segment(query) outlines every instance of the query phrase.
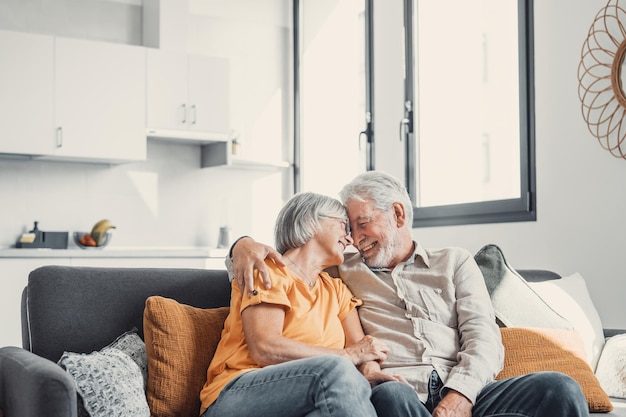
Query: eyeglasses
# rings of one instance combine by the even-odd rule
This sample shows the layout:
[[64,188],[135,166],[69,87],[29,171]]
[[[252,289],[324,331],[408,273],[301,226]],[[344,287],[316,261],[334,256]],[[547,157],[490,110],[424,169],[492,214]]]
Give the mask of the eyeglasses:
[[348,219],[347,218],[339,217],[334,216],[320,215],[320,217],[328,218],[337,220],[344,224],[345,232],[348,237],[351,233],[350,223]]

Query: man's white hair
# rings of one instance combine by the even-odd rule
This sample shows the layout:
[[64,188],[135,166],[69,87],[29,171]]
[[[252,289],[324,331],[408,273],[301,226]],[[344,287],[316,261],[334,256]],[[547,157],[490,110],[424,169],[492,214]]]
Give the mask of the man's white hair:
[[351,200],[363,202],[367,201],[372,202],[377,209],[383,211],[388,210],[396,202],[403,204],[406,216],[406,227],[412,229],[413,213],[413,206],[405,186],[396,178],[389,174],[379,171],[369,171],[359,175],[341,189],[339,196],[344,204]]

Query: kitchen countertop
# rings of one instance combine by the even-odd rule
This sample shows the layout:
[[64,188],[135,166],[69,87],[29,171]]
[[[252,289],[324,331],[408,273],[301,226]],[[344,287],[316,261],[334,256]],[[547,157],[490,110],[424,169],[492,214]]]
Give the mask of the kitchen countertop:
[[91,249],[83,249],[76,247],[71,247],[67,249],[12,248],[0,248],[0,258],[223,258],[227,255],[228,249],[203,247],[107,247],[100,249],[95,248]]

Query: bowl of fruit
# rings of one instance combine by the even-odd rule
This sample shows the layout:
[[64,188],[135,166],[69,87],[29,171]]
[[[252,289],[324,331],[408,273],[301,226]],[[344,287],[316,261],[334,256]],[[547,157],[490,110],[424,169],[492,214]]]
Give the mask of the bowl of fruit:
[[95,224],[90,232],[74,232],[73,235],[74,241],[78,247],[84,249],[105,248],[110,241],[111,237],[109,230],[115,228],[109,220],[104,219]]

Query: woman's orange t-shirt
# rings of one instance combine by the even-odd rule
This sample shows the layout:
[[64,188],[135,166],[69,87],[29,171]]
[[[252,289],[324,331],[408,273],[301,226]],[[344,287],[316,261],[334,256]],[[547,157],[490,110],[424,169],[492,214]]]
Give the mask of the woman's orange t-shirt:
[[278,266],[269,259],[267,265],[273,287],[267,291],[262,285],[259,275],[255,273],[255,281],[258,295],[242,297],[238,285],[233,281],[230,306],[231,312],[226,319],[219,344],[207,372],[207,380],[200,394],[202,413],[214,402],[225,385],[241,373],[261,368],[250,357],[243,330],[241,312],[249,306],[264,303],[273,304],[283,307],[285,314],[282,336],[312,345],[341,349],[345,346],[345,336],[341,322],[357,306],[361,304],[339,278],[332,278],[326,272],[321,273],[315,286],[311,289],[287,268]]

